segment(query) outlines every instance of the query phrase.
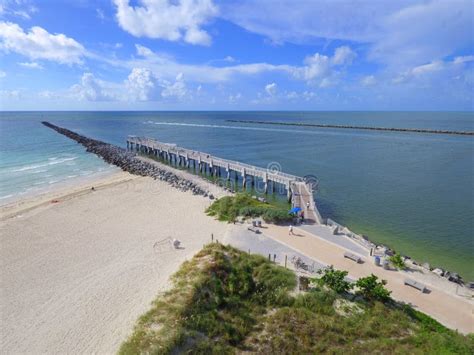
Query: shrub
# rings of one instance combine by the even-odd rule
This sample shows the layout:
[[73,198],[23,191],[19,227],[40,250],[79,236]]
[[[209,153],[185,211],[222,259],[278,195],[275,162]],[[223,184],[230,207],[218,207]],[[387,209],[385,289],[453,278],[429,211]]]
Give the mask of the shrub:
[[384,286],[387,282],[384,280],[378,281],[378,277],[372,274],[371,275],[357,280],[356,285],[359,288],[358,293],[362,295],[365,298],[370,301],[378,301],[385,302],[390,300],[391,291],[387,290]]
[[320,270],[317,272],[323,276],[320,278],[316,281],[321,285],[325,285],[331,289],[338,293],[344,293],[348,291],[353,288],[353,284],[345,280],[345,279],[349,272],[345,271],[335,270],[332,265],[328,267]]
[[276,209],[267,209],[263,215],[263,219],[267,222],[274,223],[278,223],[287,222],[292,220],[292,216],[288,214],[288,211],[282,209],[278,209],[274,208]]
[[396,254],[390,257],[389,259],[392,264],[398,269],[404,269],[406,266],[404,261],[401,255],[397,253]]

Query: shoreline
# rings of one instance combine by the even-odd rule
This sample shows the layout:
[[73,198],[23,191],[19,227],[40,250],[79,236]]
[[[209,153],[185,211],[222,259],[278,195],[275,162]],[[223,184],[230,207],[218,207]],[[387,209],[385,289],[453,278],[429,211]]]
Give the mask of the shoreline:
[[[30,207],[26,204],[14,215],[0,221],[2,245],[0,262],[3,270],[2,289],[3,326],[1,348],[6,351],[34,349],[61,352],[114,352],[131,333],[137,318],[147,311],[152,300],[170,286],[169,278],[179,267],[184,260],[188,260],[210,240],[210,236],[225,241],[228,234],[241,227],[217,221],[203,212],[212,201],[200,195],[193,195],[191,191],[181,191],[164,181],[120,172],[113,177],[93,181],[79,187],[44,196],[43,202]],[[173,236],[182,241],[184,249],[176,251],[155,247],[157,241]],[[329,243],[318,241],[316,249],[312,247],[313,258],[327,262],[332,253],[326,255],[321,247],[339,248]],[[286,227],[270,226],[264,233],[270,238],[285,243]],[[415,291],[402,286],[402,294],[425,298],[429,302],[430,295],[418,296]],[[452,297],[460,298],[447,292],[435,292],[448,305]],[[456,321],[448,318],[437,318],[456,329]],[[204,185],[212,185],[223,195],[229,193],[204,180]],[[302,238],[304,249],[297,245],[292,247],[306,251],[307,244]],[[185,171],[179,171],[185,178],[192,174]],[[60,203],[50,203],[52,198],[57,198]],[[161,169],[176,169],[161,165]],[[350,271],[351,275],[358,276],[358,272]],[[349,263],[348,271],[355,268]],[[318,237],[309,237],[314,242]],[[467,304],[473,304],[468,300],[463,300]]]
[[[231,226],[215,220],[203,213],[210,203],[210,199],[171,187],[167,182],[146,177],[134,176],[125,171],[106,178],[94,180],[80,186],[66,188],[24,201],[17,208],[1,209],[0,233],[1,298],[2,321],[0,325],[0,349],[5,353],[25,353],[33,351],[47,353],[114,353],[132,331],[137,318],[147,311],[156,294],[168,290],[170,277],[184,261],[189,259],[206,244],[211,241],[211,234],[221,241]],[[177,250],[171,248],[171,238],[179,239],[183,246]]]

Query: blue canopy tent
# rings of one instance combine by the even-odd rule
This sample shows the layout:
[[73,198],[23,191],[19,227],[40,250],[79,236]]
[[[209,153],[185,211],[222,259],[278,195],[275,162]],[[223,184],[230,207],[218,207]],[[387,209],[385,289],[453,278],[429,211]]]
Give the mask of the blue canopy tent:
[[300,207],[294,207],[288,212],[291,214],[295,214],[302,210]]

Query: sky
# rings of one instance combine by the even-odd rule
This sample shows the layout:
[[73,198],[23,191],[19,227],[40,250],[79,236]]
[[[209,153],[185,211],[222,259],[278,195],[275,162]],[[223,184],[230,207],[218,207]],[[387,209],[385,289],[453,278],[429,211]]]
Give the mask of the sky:
[[474,110],[474,0],[314,0],[310,1],[282,0],[0,0],[0,110],[337,110]]

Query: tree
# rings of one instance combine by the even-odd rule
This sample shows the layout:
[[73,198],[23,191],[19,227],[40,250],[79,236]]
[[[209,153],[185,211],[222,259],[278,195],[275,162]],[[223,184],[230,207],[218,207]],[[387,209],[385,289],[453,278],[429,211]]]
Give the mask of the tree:
[[387,290],[384,286],[387,282],[384,280],[378,281],[378,277],[372,274],[371,275],[360,279],[355,283],[358,288],[358,294],[360,294],[365,298],[370,301],[378,301],[385,302],[390,300],[391,291]]
[[334,269],[332,265],[328,267],[320,270],[317,272],[323,276],[316,281],[321,285],[325,285],[331,289],[338,293],[343,293],[348,291],[353,288],[353,285],[345,279],[348,274],[348,271],[342,271]]
[[405,269],[406,266],[404,261],[401,255],[397,253],[395,254],[389,258],[390,262],[398,269]]

